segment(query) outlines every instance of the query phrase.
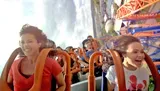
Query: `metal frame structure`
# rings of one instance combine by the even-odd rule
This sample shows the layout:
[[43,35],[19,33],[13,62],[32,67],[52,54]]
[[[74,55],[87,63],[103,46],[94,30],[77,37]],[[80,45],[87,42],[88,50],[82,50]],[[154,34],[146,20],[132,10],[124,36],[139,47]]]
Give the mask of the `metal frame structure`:
[[125,18],[124,21],[137,20],[141,20],[153,18],[160,18],[160,14],[155,13],[151,13],[149,14],[137,14],[131,15]]
[[160,34],[154,34],[154,32],[152,31],[148,31],[146,32],[138,32],[134,34],[133,35],[133,36],[138,37],[152,37],[155,36],[153,37],[160,36]]
[[[157,31],[160,31],[160,26],[155,26],[151,27],[143,28],[138,28],[130,29],[129,27],[128,32],[131,32],[129,33],[134,34],[138,32],[143,32],[152,31],[154,32],[154,34],[160,33]],[[155,31],[153,31],[153,30],[154,30]]]
[[134,14],[139,11],[156,3],[160,1],[160,0],[129,0],[129,1],[122,5],[117,11],[116,19],[117,18],[118,19],[122,19],[127,17],[133,14]]
[[144,28],[145,27],[149,27],[160,26],[160,22],[157,23],[151,24],[133,24],[129,25],[129,29],[130,28],[143,27]]

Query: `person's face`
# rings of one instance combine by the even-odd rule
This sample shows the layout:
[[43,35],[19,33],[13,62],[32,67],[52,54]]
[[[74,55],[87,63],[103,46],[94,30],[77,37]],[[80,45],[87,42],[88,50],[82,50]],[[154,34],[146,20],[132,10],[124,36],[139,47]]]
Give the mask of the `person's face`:
[[39,53],[39,49],[41,45],[41,43],[38,43],[34,35],[27,33],[28,34],[23,34],[20,38],[20,42],[19,43],[22,50],[26,56],[32,56],[38,53]]
[[70,53],[74,52],[73,49],[74,48],[70,48],[68,52],[72,52]]
[[110,56],[108,53],[106,57],[103,57],[103,64],[107,64],[106,63],[109,65],[113,64],[113,60],[111,54]]
[[126,49],[126,54],[124,54],[124,60],[125,60],[131,65],[137,68],[137,67],[141,67],[142,63],[142,61],[143,61],[145,56],[144,53],[143,48],[141,44],[142,43],[136,42],[132,42],[134,43],[129,44],[127,50]]
[[92,44],[89,40],[86,44],[86,48],[88,49],[92,49]]

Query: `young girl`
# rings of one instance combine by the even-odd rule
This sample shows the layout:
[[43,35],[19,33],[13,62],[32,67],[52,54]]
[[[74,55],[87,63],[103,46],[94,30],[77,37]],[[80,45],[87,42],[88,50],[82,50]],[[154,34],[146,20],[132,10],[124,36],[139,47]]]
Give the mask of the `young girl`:
[[[14,63],[12,65],[8,78],[7,82],[10,84],[13,84],[14,88],[14,91],[27,91],[32,87],[34,79],[34,72],[37,58],[40,53],[40,50],[44,47],[47,40],[47,38],[43,33],[41,30],[36,27],[32,26],[28,25],[30,26],[23,26],[21,31],[20,32],[20,41],[19,43],[22,50],[24,54],[22,57],[14,61]],[[58,86],[58,87],[56,91],[64,91],[65,89],[65,84],[64,79],[62,74],[62,70],[60,66],[56,61],[52,59],[47,57],[46,60],[43,72],[42,82],[41,89],[40,91],[51,91],[51,82],[53,78],[52,78],[53,76],[55,80],[56,78],[56,82]]]
[[[144,54],[143,48],[140,41],[136,38],[132,36],[122,35],[121,37],[120,35],[114,43],[114,49],[119,52],[119,53],[122,57],[123,63],[123,65],[125,76],[126,87],[127,91],[148,91],[149,79],[149,75],[148,71],[144,66],[143,68],[142,64],[144,60],[145,55]],[[106,77],[108,80],[108,91],[113,91],[114,88],[114,91],[118,91],[118,86],[117,77],[115,71],[115,67],[114,65],[110,67],[106,75]]]

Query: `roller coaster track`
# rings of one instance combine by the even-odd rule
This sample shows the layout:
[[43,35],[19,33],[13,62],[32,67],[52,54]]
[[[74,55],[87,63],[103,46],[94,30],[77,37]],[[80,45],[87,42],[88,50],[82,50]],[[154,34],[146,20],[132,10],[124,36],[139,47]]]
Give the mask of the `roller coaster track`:
[[[152,26],[152,27],[146,27],[146,28],[134,28],[134,29],[130,29],[130,28],[128,30],[131,33],[133,34],[138,32],[147,32],[147,31],[153,31],[154,33],[156,33],[156,34],[160,32],[160,26]],[[153,30],[154,30],[154,31]],[[159,31],[159,32],[158,31]]]
[[129,0],[129,1],[121,6],[117,11],[116,19],[117,18],[118,19],[122,19],[127,17],[133,14],[134,14],[139,11],[156,3],[160,1],[160,0]]
[[151,13],[149,14],[137,14],[131,15],[125,18],[124,21],[137,20],[141,20],[153,18],[160,18],[160,14],[155,13]]
[[129,25],[129,29],[130,28],[143,27],[151,27],[156,26],[160,26],[160,22],[152,24],[135,24]]
[[134,34],[133,35],[133,36],[138,37],[148,37],[146,36],[151,37],[155,36],[153,37],[157,36],[160,36],[159,32],[158,34],[154,34],[154,32],[152,31],[148,31],[146,32],[138,32]]

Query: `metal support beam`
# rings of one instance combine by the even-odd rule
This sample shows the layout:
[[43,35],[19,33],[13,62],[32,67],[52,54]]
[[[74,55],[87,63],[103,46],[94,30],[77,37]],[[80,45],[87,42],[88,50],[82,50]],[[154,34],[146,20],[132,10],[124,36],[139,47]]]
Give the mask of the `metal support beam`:
[[160,14],[151,13],[149,14],[137,14],[131,15],[123,19],[123,21],[127,21],[136,20],[142,20],[154,18],[160,18]]
[[160,0],[131,0],[121,6],[117,11],[116,19],[117,18],[118,19],[122,19],[131,15],[141,10],[154,4],[160,1]]

